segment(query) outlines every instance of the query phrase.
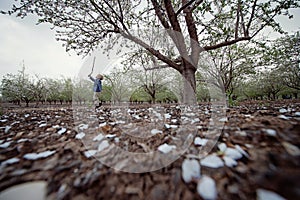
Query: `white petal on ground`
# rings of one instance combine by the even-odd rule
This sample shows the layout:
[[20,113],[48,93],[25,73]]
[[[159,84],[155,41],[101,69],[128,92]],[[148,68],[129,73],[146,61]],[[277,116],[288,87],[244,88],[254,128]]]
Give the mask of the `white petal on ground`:
[[270,129],[263,129],[265,133],[269,136],[271,136],[275,137],[277,135],[276,130]]
[[226,117],[219,119],[219,122],[227,122],[228,121],[227,117]]
[[114,137],[114,142],[119,143],[120,141],[120,140],[117,136],[115,139]]
[[169,145],[165,143],[164,144],[159,146],[158,149],[160,152],[164,153],[168,153],[174,149],[176,149],[176,146],[174,145]]
[[160,115],[162,114],[155,111],[153,111],[153,113],[159,120],[163,120],[162,116]]
[[227,145],[224,143],[220,143],[218,146],[218,147],[221,152],[225,152],[226,148],[227,150]]
[[168,113],[167,113],[165,114],[164,115],[165,119],[170,119],[171,117],[172,116]]
[[67,129],[65,128],[61,128],[58,132],[59,135],[61,135],[65,133]]
[[237,160],[241,158],[242,158],[243,155],[237,150],[233,148],[227,148],[224,153],[224,155],[229,157],[235,160]]
[[4,132],[7,133],[8,133],[8,132],[11,128],[11,126],[6,126]]
[[25,159],[32,160],[36,160],[41,158],[45,158],[50,156],[54,154],[56,151],[49,151],[48,149],[48,151],[37,153],[30,153],[26,154],[23,156]]
[[223,159],[225,163],[226,166],[229,167],[233,167],[237,165],[237,161],[236,161],[230,157],[226,156],[224,156]]
[[300,117],[300,112],[295,112],[295,116]]
[[194,144],[197,145],[205,146],[208,141],[208,139],[203,138],[203,139],[199,137],[196,137],[194,141]]
[[176,123],[177,121],[177,119],[172,119],[171,121],[172,123]]
[[117,124],[125,124],[127,122],[120,120],[115,122]]
[[248,134],[244,131],[235,131],[235,135],[236,134],[240,136],[246,137],[247,135]]
[[134,118],[139,120],[140,119],[142,118],[138,115],[133,115]]
[[51,127],[57,129],[61,127],[59,125],[55,125]]
[[78,139],[83,139],[81,138],[85,137],[85,133],[83,132],[79,132],[81,133],[76,134],[75,138]]
[[285,113],[289,111],[288,110],[284,108],[283,108],[279,109],[280,114],[281,113]]
[[197,122],[200,122],[200,119],[198,118],[193,119],[191,120],[191,124],[193,124]]
[[6,148],[10,146],[11,142],[9,141],[7,142],[6,142],[0,145],[0,148]]
[[151,132],[152,135],[157,135],[155,134],[164,133],[160,130],[156,129],[152,129]]
[[164,125],[166,129],[169,129],[170,127],[170,125],[168,124],[166,124]]
[[300,154],[300,149],[296,146],[290,143],[284,141],[283,143],[282,141],[282,144],[285,149],[290,155],[295,156],[299,156]]
[[41,124],[40,123],[39,127],[44,127],[48,125],[45,123]]
[[101,134],[97,135],[97,136],[93,138],[93,141],[100,141],[104,138],[103,134]]
[[217,193],[216,184],[214,180],[208,176],[204,175],[198,182],[197,187],[197,191],[200,196],[205,200],[213,200],[217,199]]
[[40,200],[47,199],[47,182],[45,181],[36,181],[32,182],[29,182],[16,185],[10,187],[0,192],[0,199],[5,200],[19,199],[30,200],[28,199]]
[[179,127],[176,125],[169,125],[171,126],[169,127],[175,129]]
[[107,125],[107,124],[108,123],[104,122],[100,124],[99,123],[99,127],[103,127]]
[[212,168],[216,168],[223,167],[224,165],[224,164],[221,158],[213,154],[211,155],[210,155],[201,160],[200,163],[203,167],[204,166]]
[[187,183],[189,183],[193,178],[196,179],[200,178],[201,174],[200,173],[200,165],[198,161],[193,159],[194,160],[186,159],[185,159],[182,164],[182,176],[183,180]]
[[243,155],[248,158],[249,158],[249,154],[245,151],[238,145],[235,145],[235,148]]
[[116,134],[108,134],[107,133],[106,138],[112,138],[116,137]]
[[17,143],[19,143],[29,141],[29,139],[27,138],[22,138],[18,140]]
[[87,150],[89,151],[85,151],[84,154],[87,158],[89,158],[93,156],[97,153],[97,150]]
[[80,124],[78,127],[80,130],[87,129],[88,128],[88,124]]
[[3,123],[9,121],[7,119],[3,119],[1,120],[0,121],[1,122]]
[[5,165],[12,164],[19,162],[20,159],[18,158],[11,158],[7,160],[6,160],[1,163],[1,165]]
[[276,193],[275,192],[263,189],[258,189],[256,190],[257,196],[257,200],[284,200],[286,199],[282,197]]
[[108,146],[109,148],[109,142],[107,140],[103,140],[99,145],[98,147],[98,151],[101,151],[107,148]]
[[284,115],[279,115],[278,118],[286,120],[290,119],[291,118]]

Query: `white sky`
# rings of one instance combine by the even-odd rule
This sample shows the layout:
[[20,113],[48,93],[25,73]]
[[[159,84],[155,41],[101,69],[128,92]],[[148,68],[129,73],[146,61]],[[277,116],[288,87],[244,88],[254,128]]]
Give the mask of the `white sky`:
[[[46,24],[35,25],[36,23],[36,18],[32,16],[22,19],[11,16],[0,14],[0,80],[6,73],[17,73],[17,71],[21,69],[22,63],[24,61],[27,73],[33,74],[37,74],[41,77],[45,77],[60,78],[61,76],[75,78],[84,71],[89,71],[91,65],[92,59],[90,58],[86,60],[74,53],[67,53],[61,43],[55,40],[55,32],[50,29],[50,25]],[[281,19],[282,24],[284,29],[290,31],[294,32],[300,28],[300,9],[293,11],[294,17],[292,20]],[[0,0],[0,10],[6,10],[10,8],[14,0]],[[112,61],[97,59],[96,64],[98,66],[103,64],[106,66]],[[103,67],[98,70],[96,66],[94,71],[102,73],[108,67]]]

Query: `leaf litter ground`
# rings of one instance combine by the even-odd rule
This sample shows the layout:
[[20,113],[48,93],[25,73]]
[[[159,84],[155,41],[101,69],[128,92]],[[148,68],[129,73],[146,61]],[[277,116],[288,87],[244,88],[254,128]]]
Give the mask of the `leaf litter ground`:
[[[133,139],[131,135],[144,134],[142,128],[136,129],[135,124],[149,123],[149,107],[138,105],[130,107],[133,124],[126,123],[126,119],[118,115],[113,115],[114,110],[108,106],[103,106],[98,113],[91,113],[98,121],[81,122],[74,120],[73,109],[69,107],[34,108],[30,109],[14,108],[5,108],[0,120],[0,192],[20,184],[35,181],[46,181],[46,193],[49,199],[262,199],[269,195],[284,199],[299,199],[300,157],[300,103],[296,101],[282,101],[280,102],[249,102],[226,110],[226,118],[218,120],[224,122],[221,133],[212,149],[204,153],[205,147],[211,140],[205,134],[209,126],[209,105],[200,105],[193,122],[197,130],[187,151],[174,162],[167,166],[154,172],[136,173],[130,173],[119,171],[104,165],[93,157],[99,152],[103,152],[114,145],[131,152],[147,153],[153,151],[158,151],[162,154],[169,154],[176,151],[176,147],[181,144],[175,141],[181,135],[176,133],[176,126],[180,125],[181,121],[179,109],[172,105],[165,105],[166,116],[162,116],[166,120],[163,128],[153,126],[149,131],[152,135],[146,139],[142,137]],[[83,139],[89,137],[92,142],[97,143],[94,149],[87,149]],[[91,135],[91,126],[95,126],[100,134]],[[124,166],[133,160],[115,160]],[[121,134],[125,129],[129,134]]]

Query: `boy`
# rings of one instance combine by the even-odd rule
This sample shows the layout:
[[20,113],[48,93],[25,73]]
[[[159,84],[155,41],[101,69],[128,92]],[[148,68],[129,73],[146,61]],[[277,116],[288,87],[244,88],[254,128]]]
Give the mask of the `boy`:
[[98,108],[103,104],[99,102],[100,92],[101,94],[102,88],[102,81],[100,80],[103,80],[103,76],[100,74],[97,75],[96,78],[93,78],[90,73],[88,76],[94,83],[93,90],[94,94],[93,95],[93,100],[95,107],[96,110]]

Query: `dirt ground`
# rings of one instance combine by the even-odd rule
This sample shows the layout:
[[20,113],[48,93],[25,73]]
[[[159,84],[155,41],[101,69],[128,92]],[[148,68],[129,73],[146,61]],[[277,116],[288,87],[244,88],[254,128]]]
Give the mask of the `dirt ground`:
[[[286,199],[300,199],[300,101],[294,100],[281,101],[247,102],[226,109],[225,117],[218,119],[223,125],[218,136],[212,148],[204,149],[205,144],[198,144],[194,138],[213,140],[207,134],[211,122],[212,112],[209,105],[200,105],[193,119],[197,119],[193,125],[196,131],[189,147],[180,157],[170,164],[160,169],[151,172],[135,173],[124,172],[105,165],[93,156],[87,155],[87,146],[84,140],[91,130],[77,128],[83,124],[74,118],[74,106],[30,108],[15,108],[4,107],[0,122],[0,192],[19,184],[32,181],[42,180],[47,183],[47,199],[178,199],[210,199],[198,187],[204,176],[210,177],[214,182],[211,187],[207,187],[206,191],[216,189],[216,196],[212,195],[212,199],[261,199],[259,191],[264,190],[270,191]],[[97,113],[91,109],[86,112],[99,121],[95,124],[97,131],[102,133],[108,146],[113,144],[128,151],[145,153],[156,150],[164,143],[173,144],[172,141],[180,137],[179,129],[175,127],[183,122],[182,113],[177,105],[163,105],[163,111],[171,118],[163,122],[174,126],[174,130],[164,125],[163,129],[148,140],[133,140],[130,135],[124,135],[122,131],[127,123],[126,119],[122,126],[116,120],[121,120],[123,116],[113,115],[115,109],[107,105],[103,105]],[[132,117],[134,123],[146,123],[149,118],[149,106],[134,105],[130,107],[127,115]],[[200,174],[187,181],[183,178],[184,174],[183,164],[184,160],[195,160],[201,165]],[[236,163],[231,166],[225,163],[225,157],[229,155],[221,146],[239,151],[241,156],[234,159]],[[222,162],[218,167],[202,162],[206,157],[201,155],[212,155],[219,158]],[[118,157],[111,151],[107,151],[110,157]],[[129,163],[117,159],[117,161],[125,165]],[[131,132],[133,128],[127,127],[126,131]],[[85,131],[85,137],[79,134]]]

